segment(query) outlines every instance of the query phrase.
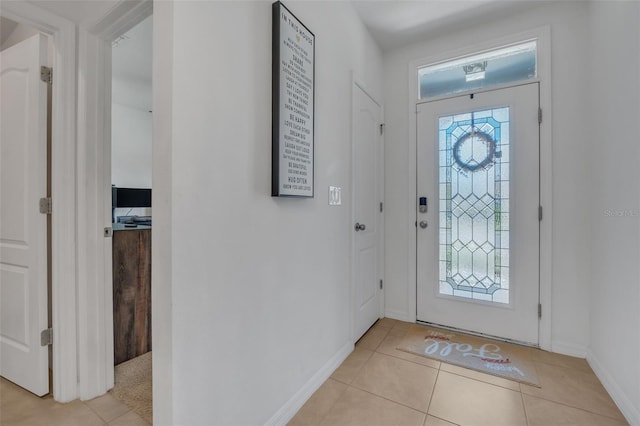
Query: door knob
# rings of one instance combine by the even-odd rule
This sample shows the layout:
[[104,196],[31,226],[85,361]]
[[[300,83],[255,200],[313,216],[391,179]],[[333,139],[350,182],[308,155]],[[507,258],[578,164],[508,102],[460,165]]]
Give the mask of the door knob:
[[419,226],[423,229],[427,228],[428,225],[426,221],[420,221]]
[[356,223],[355,226],[355,231],[364,231],[366,228],[365,224]]

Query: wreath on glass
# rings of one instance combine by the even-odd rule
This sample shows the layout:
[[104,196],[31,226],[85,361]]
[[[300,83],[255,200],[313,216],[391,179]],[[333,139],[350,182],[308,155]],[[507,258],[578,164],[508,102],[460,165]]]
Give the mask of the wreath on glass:
[[[474,172],[478,170],[487,168],[491,166],[495,156],[499,157],[499,151],[497,154],[495,140],[487,133],[481,131],[473,130],[465,134],[456,141],[453,147],[453,156],[456,164],[463,170]],[[470,159],[464,160],[460,158],[460,152],[463,146],[468,143],[475,144],[482,143],[486,148],[486,153],[485,157],[481,159],[476,159],[473,155]]]

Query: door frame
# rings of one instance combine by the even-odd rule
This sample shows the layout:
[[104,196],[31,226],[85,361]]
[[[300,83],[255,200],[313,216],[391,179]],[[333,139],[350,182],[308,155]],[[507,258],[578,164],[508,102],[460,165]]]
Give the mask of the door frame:
[[112,236],[106,231],[112,228],[111,195],[111,128],[112,42],[153,13],[153,0],[121,1],[88,29],[79,29],[78,58],[79,73],[85,77],[78,82],[78,140],[84,142],[78,145],[78,184],[77,191],[78,207],[78,346],[79,398],[87,400],[103,394],[114,386],[113,292],[112,273]]
[[[543,219],[540,223],[540,244],[539,299],[542,306],[542,315],[539,321],[539,346],[546,350],[552,350],[552,258],[552,137],[551,70],[550,26],[544,26],[539,28],[495,39],[438,55],[411,61],[408,69],[409,93],[409,151],[407,182],[408,196],[406,209],[407,213],[408,255],[407,259],[408,277],[407,298],[408,316],[411,321],[415,321],[417,312],[417,245],[416,224],[417,168],[416,164],[417,142],[417,128],[416,105],[420,102],[418,91],[418,68],[427,65],[473,54],[478,52],[490,50],[506,45],[533,39],[538,41],[537,54],[538,78],[527,81],[540,83],[540,106],[544,117],[540,126],[540,203],[543,208]],[[519,84],[515,82],[504,86],[498,86],[466,92],[456,93],[456,96],[485,91]]]
[[[354,127],[355,111],[354,112],[356,90],[360,89],[376,103],[380,108],[381,117],[380,115],[381,124],[384,124],[384,106],[356,73],[352,71],[351,110],[351,126],[352,130],[351,141],[351,161],[350,165],[351,169],[351,196],[350,215],[351,219],[348,229],[350,233],[351,253],[350,265],[351,271],[350,300],[350,311],[352,312],[350,320],[350,339],[354,344],[359,338],[356,333],[356,317],[357,313],[356,304],[356,275],[355,266],[356,253],[355,234],[352,227],[355,223],[357,219],[355,216],[355,169],[354,167],[355,159]],[[378,248],[377,271],[379,278],[384,281],[384,208],[377,216],[377,229],[379,233],[377,242]],[[378,149],[378,195],[380,200],[384,205],[384,132],[380,135]],[[382,290],[379,290],[379,317],[384,316],[385,296],[384,284]]]

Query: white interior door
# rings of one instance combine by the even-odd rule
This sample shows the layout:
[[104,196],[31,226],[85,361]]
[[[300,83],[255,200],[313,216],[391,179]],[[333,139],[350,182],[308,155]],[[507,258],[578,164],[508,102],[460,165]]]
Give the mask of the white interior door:
[[380,212],[382,171],[380,165],[382,139],[380,133],[381,107],[361,88],[355,83],[353,97],[353,165],[353,241],[354,253],[353,260],[355,291],[355,340],[359,339],[381,315],[381,298],[379,262],[381,254],[380,241],[382,221]]
[[[524,85],[425,103],[417,105],[417,320],[534,344],[538,343],[539,264],[539,106],[538,83]],[[426,197],[426,212],[420,208],[420,197]]]
[[48,326],[47,309],[47,216],[39,212],[39,199],[46,196],[47,173],[46,146],[46,130],[47,86],[40,78],[40,66],[47,64],[46,37],[37,35],[1,52],[0,87],[0,263],[0,375],[40,396],[49,393],[48,368],[48,346],[41,346],[40,333]]

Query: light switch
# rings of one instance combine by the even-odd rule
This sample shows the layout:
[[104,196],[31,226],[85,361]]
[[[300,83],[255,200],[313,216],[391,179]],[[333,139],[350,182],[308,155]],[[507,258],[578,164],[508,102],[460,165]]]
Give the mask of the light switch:
[[336,206],[340,205],[342,204],[341,199],[341,188],[339,187],[329,186],[329,205]]

